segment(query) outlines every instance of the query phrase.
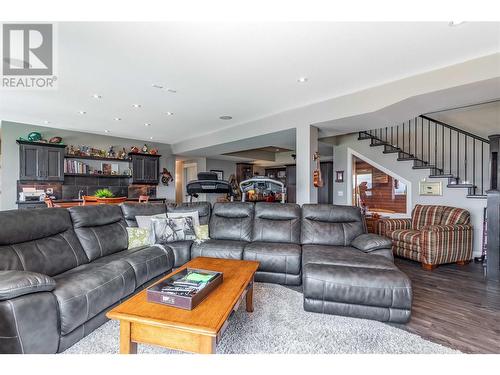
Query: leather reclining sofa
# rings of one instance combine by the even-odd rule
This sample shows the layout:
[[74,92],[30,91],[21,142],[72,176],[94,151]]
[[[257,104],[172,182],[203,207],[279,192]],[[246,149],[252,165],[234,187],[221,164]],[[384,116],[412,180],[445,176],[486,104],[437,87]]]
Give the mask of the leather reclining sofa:
[[[305,205],[266,203],[215,203],[213,209],[208,202],[178,204],[125,203],[120,206],[106,205],[81,207],[40,209],[32,211],[17,210],[0,212],[0,353],[51,353],[62,352],[107,321],[104,313],[131,295],[193,258],[201,256],[256,260],[261,263],[255,281],[294,285],[303,284],[305,310],[402,323],[410,320],[412,293],[410,281],[393,263],[390,240],[366,232],[360,210],[354,207],[325,205]],[[127,226],[137,226],[135,216],[198,210],[201,225],[209,225],[210,239],[202,242],[180,241],[161,246],[150,246],[128,249]]]

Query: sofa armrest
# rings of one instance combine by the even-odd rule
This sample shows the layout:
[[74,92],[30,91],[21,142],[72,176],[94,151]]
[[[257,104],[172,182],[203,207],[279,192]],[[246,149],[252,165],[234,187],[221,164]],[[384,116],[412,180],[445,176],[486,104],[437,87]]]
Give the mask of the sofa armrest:
[[437,225],[425,226],[421,228],[421,231],[443,232],[462,231],[466,231],[471,230],[472,232],[473,228],[472,225],[468,224],[457,224],[455,225]]
[[377,224],[377,232],[381,235],[385,235],[391,231],[403,229],[411,229],[411,218],[393,219],[387,218],[385,219],[380,219]]
[[376,250],[385,249],[391,249],[392,245],[392,241],[385,237],[375,234],[368,233],[370,234],[362,234],[357,237],[351,242],[351,246],[366,253]]
[[51,291],[55,288],[56,284],[55,280],[48,276],[43,274],[33,272],[13,270],[9,270],[5,271],[0,271],[0,301],[11,299],[24,295],[38,292]]

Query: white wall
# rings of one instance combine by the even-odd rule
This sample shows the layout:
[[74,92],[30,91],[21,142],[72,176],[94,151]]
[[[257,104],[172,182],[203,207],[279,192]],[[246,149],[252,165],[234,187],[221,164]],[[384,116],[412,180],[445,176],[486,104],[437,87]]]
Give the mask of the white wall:
[[[336,142],[334,149],[334,170],[345,170],[344,183],[334,183],[334,204],[349,204],[349,198],[352,193],[351,188],[352,173],[349,169],[350,164],[348,160],[353,151],[358,154],[367,161],[372,161],[400,176],[409,183],[411,190],[409,198],[413,207],[416,203],[432,205],[433,204],[451,206],[467,209],[471,214],[472,225],[474,226],[474,256],[479,256],[481,251],[483,210],[487,203],[485,199],[472,199],[466,198],[467,193],[467,189],[451,189],[446,187],[447,179],[428,179],[434,181],[441,181],[443,188],[443,196],[420,196],[418,193],[419,182],[427,178],[429,174],[429,170],[416,170],[412,169],[413,162],[409,161],[397,161],[397,154],[382,154],[383,147],[369,147],[370,141],[366,140],[361,141],[357,140],[358,135],[356,133],[343,136],[334,137]],[[342,196],[338,195],[341,191]]]
[[[21,137],[26,137],[31,131],[37,131],[41,133],[44,138],[49,139],[54,136],[61,136],[65,145],[87,145],[103,149],[108,149],[111,145],[115,146],[116,153],[124,146],[128,152],[133,144],[140,147],[144,144],[144,141],[135,140],[64,130],[27,124],[2,121],[2,145],[1,162],[2,168],[0,171],[2,184],[1,189],[2,193],[0,197],[0,209],[5,210],[18,208],[15,203],[17,198],[17,191],[16,182],[19,178],[19,147],[15,141]],[[147,146],[158,148],[159,152],[162,156],[160,160],[160,172],[165,167],[175,176],[175,159],[172,155],[170,145],[150,142]],[[160,182],[157,188],[157,196],[169,200],[175,201],[175,184],[171,183],[167,187]]]

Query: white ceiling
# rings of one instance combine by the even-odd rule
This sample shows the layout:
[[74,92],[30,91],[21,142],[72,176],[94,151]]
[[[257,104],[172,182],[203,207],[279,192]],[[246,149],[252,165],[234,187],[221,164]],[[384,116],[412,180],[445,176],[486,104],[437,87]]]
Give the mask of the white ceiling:
[[[47,126],[104,134],[104,129],[110,129],[110,135],[161,142],[172,144],[286,110],[317,102],[420,73],[500,51],[500,23],[465,23],[457,27],[449,27],[447,22],[437,23],[171,23],[58,23],[58,89],[53,91],[0,91],[0,119],[44,125],[44,121],[51,121]],[[150,87],[154,82],[178,90],[175,94]],[[230,121],[218,120],[221,115],[234,116]],[[297,78],[307,76],[308,82],[298,83]],[[143,105],[140,109],[132,108],[134,102]],[[99,101],[91,96],[96,93],[102,96]],[[167,111],[175,112],[173,116],[166,116]],[[86,111],[85,116],[77,113],[81,110]]]

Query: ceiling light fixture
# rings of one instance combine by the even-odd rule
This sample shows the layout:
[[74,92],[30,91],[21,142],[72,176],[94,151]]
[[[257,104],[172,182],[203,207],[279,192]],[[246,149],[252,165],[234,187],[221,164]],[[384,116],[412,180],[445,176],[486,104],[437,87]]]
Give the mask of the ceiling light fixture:
[[117,121],[121,121],[122,119],[118,117],[115,117],[114,120]]
[[172,88],[166,88],[165,90],[170,93],[177,93],[177,90],[176,90]]
[[143,106],[140,104],[133,104],[133,107],[136,108],[140,108]]
[[167,114],[165,115],[171,116],[175,113],[169,111],[165,113]]
[[148,127],[152,125],[150,123],[146,123],[145,122],[144,126]]
[[452,27],[456,27],[461,25],[465,23],[465,21],[450,21],[448,24],[448,26]]
[[153,140],[153,137],[152,136],[148,139]]
[[231,120],[232,118],[233,117],[228,115],[225,115],[218,117],[222,120]]
[[163,89],[164,86],[160,84],[152,84],[152,87],[155,88],[159,89]]
[[306,77],[299,77],[301,78],[297,79],[297,82],[302,83],[304,83],[308,81],[308,78]]
[[80,116],[81,115],[85,115],[86,113],[86,111],[81,111],[83,110],[79,111]]
[[50,124],[50,121],[46,120],[45,119],[44,124]]
[[93,98],[97,99],[101,99],[103,97],[101,95],[97,94],[93,94],[93,96],[92,94]]
[[110,131],[107,129],[104,130],[105,133],[109,133]]

